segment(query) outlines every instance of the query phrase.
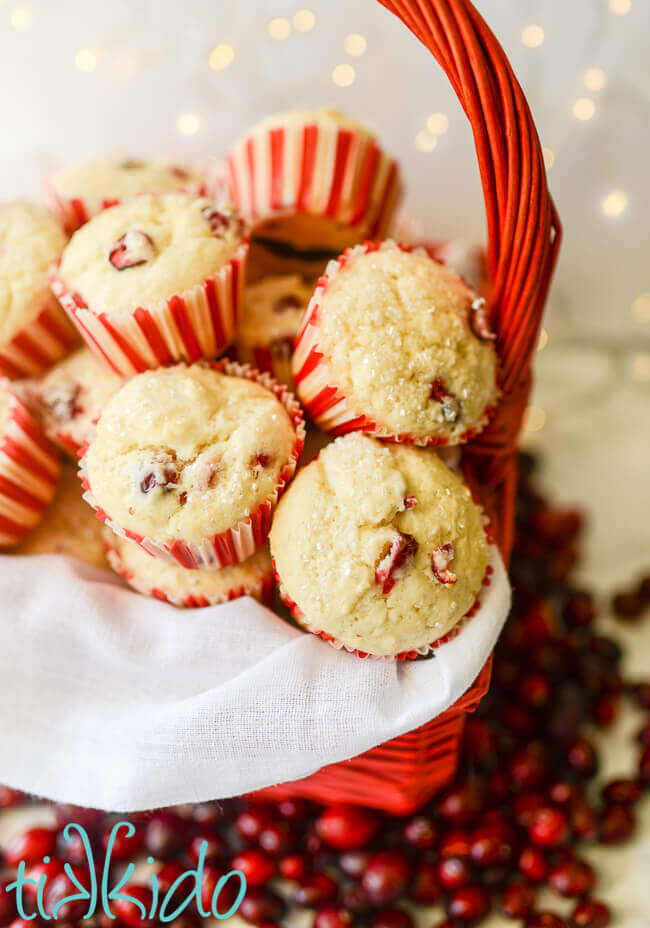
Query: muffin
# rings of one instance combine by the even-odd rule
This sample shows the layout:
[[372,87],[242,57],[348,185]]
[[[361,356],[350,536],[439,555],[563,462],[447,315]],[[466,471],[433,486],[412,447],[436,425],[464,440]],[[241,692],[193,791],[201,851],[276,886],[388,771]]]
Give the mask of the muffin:
[[90,440],[93,425],[106,403],[124,381],[106,366],[97,361],[87,348],[81,347],[62,362],[54,367],[36,386],[35,395],[47,436],[75,459],[83,445]]
[[253,228],[249,272],[251,279],[276,274],[296,272],[314,277],[321,273],[327,262],[345,248],[370,237],[380,238],[386,234],[401,193],[401,182],[397,162],[384,152],[369,131],[336,110],[324,108],[312,111],[296,110],[267,118],[253,127],[233,147],[226,158],[226,176],[232,199]]
[[41,427],[18,394],[6,383],[0,383],[0,550],[17,545],[29,530],[37,524],[54,495],[60,472],[60,461],[56,450],[46,437]]
[[82,498],[82,491],[75,466],[68,462],[63,468],[61,477],[54,498],[36,527],[29,533],[15,550],[16,554],[33,555],[54,553],[73,557],[95,566],[108,567],[102,535],[103,530],[93,511]]
[[201,173],[187,167],[173,163],[128,157],[113,157],[94,160],[60,170],[49,178],[46,187],[47,200],[70,234],[99,212],[124,200],[143,194],[162,194],[176,192],[186,192],[198,195],[204,193]]
[[249,286],[245,290],[244,310],[235,341],[236,358],[243,363],[248,363],[260,370],[269,372],[279,381],[293,389],[293,377],[291,371],[291,357],[296,336],[314,287],[297,275],[267,278]]
[[266,540],[274,507],[295,470],[304,440],[304,426],[299,407],[292,395],[266,375],[228,362],[179,365],[144,373],[127,382],[108,402],[100,417],[95,434],[82,460],[81,474],[88,500],[103,521],[121,536],[136,541],[151,554],[189,568],[217,568],[244,561]]
[[99,213],[74,234],[52,274],[52,287],[92,350],[118,374],[124,377],[179,360],[193,361],[217,356],[233,340],[238,318],[248,245],[242,220],[232,207],[181,194],[142,196]]
[[454,272],[429,257],[424,251],[406,249],[390,241],[380,244],[367,243],[345,252],[336,262],[331,262],[313,294],[294,348],[293,369],[297,392],[311,418],[321,428],[336,435],[358,429],[386,439],[422,445],[460,443],[482,430],[497,399],[497,358],[485,314],[485,306]]
[[60,224],[50,212],[37,205],[21,201],[0,205],[0,376],[14,380],[39,375],[68,352],[76,340],[75,333],[50,289],[48,281],[48,270],[53,260],[59,256],[65,245],[66,237]]
[[330,443],[313,463],[301,469],[278,507],[269,539],[281,595],[301,626],[348,650],[380,657],[409,656],[427,652],[433,644],[451,633],[474,606],[488,569],[489,548],[480,508],[472,500],[470,491],[433,451],[402,445],[384,443],[355,432]]
[[218,570],[202,569],[189,570],[176,564],[169,564],[150,556],[137,545],[130,541],[122,539],[109,530],[104,529],[107,556],[111,566],[138,592],[181,607],[197,608],[215,605],[247,595],[265,603],[270,600],[274,587],[272,565],[267,544],[261,547],[244,562]]

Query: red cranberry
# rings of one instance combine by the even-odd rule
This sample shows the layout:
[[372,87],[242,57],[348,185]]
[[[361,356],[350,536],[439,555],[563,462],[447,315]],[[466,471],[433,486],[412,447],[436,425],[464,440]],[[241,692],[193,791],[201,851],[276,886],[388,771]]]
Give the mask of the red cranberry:
[[453,891],[447,903],[447,912],[450,917],[465,923],[478,921],[485,917],[489,911],[491,901],[489,892],[483,886],[470,884]]
[[638,765],[639,774],[642,781],[646,784],[650,784],[650,745],[641,752]]
[[338,895],[338,887],[336,881],[325,872],[318,872],[307,876],[300,882],[294,893],[294,901],[298,906],[313,907],[319,907],[334,902]]
[[442,890],[438,878],[438,867],[435,862],[427,860],[421,860],[416,864],[409,892],[409,896],[412,901],[419,905],[431,905],[439,901],[442,895]]
[[582,897],[592,891],[596,881],[596,876],[593,867],[586,862],[578,859],[570,859],[554,865],[549,874],[549,882],[553,889],[561,895],[571,897]]
[[257,887],[262,886],[270,880],[274,873],[275,867],[272,859],[266,854],[259,850],[253,848],[244,850],[233,858],[231,868],[243,872],[246,878],[248,886]]
[[[81,900],[61,902],[67,897],[78,894],[79,890],[65,872],[60,872],[46,883],[44,894],[44,911],[50,915],[55,916],[58,922],[75,922],[83,918],[88,909],[88,900]],[[74,867],[72,871],[83,887],[89,888],[89,883],[86,872],[81,868]]]
[[22,860],[27,865],[40,861],[44,857],[53,854],[56,846],[56,831],[50,828],[34,827],[15,837],[8,845],[4,853],[4,860],[6,865],[16,868]]
[[262,830],[274,820],[273,811],[269,806],[249,804],[245,809],[240,812],[235,821],[235,827],[240,836],[246,840],[253,842],[257,841]]
[[192,807],[191,816],[193,822],[201,828],[206,828],[215,827],[223,821],[224,815],[221,807],[215,802],[198,803]]
[[492,769],[495,764],[497,748],[496,736],[485,720],[469,716],[466,721],[463,739],[463,753],[470,768],[478,767],[482,769]]
[[25,794],[18,790],[0,784],[0,809],[12,808],[25,802],[26,798]]
[[470,839],[469,835],[466,831],[459,829],[454,829],[445,835],[438,849],[439,855],[442,858],[453,857],[466,858],[470,856]]
[[571,913],[570,918],[572,928],[608,928],[611,922],[611,913],[609,907],[600,901],[594,900],[585,900],[577,905]]
[[156,249],[152,238],[146,233],[137,229],[128,229],[112,246],[107,258],[114,268],[120,271],[145,264],[155,255]]
[[354,850],[365,846],[377,833],[381,823],[379,817],[368,810],[348,805],[339,804],[331,806],[325,809],[316,821],[316,829],[318,834],[325,843],[338,850]]
[[0,881],[0,925],[7,925],[16,917],[15,896],[7,891],[7,887],[11,881],[10,879],[4,879]]
[[578,793],[577,788],[574,784],[564,780],[557,780],[548,789],[548,794],[554,803],[561,805],[565,805],[574,801],[578,798]]
[[187,848],[187,853],[189,858],[192,863],[197,863],[204,846],[205,848],[205,858],[206,862],[214,862],[222,859],[225,852],[225,847],[223,839],[217,831],[202,831],[192,837]]
[[263,828],[258,837],[258,842],[260,847],[269,854],[273,856],[279,856],[287,853],[292,847],[294,843],[293,833],[291,827],[287,821],[277,821],[269,824]]
[[644,608],[644,604],[641,598],[635,590],[628,592],[621,592],[615,595],[612,600],[612,607],[614,612],[619,618],[626,619],[635,619],[639,618]]
[[161,897],[167,893],[175,881],[185,872],[185,868],[180,863],[174,862],[165,862],[157,872],[158,885]]
[[570,818],[571,826],[577,837],[584,841],[593,841],[597,839],[599,830],[599,826],[597,813],[587,801],[583,799],[576,799],[573,803],[570,812]]
[[[119,921],[130,928],[146,928],[155,924],[149,917],[142,918],[142,909],[133,902],[123,899],[116,899],[112,905],[114,913]],[[122,888],[121,893],[126,894],[138,900],[144,908],[147,916],[151,909],[153,900],[152,890],[147,886],[136,884],[127,884]]]
[[596,702],[593,711],[594,720],[600,727],[610,727],[617,719],[620,712],[620,699],[618,694],[612,693],[603,694]]
[[544,911],[531,914],[525,922],[525,928],[569,928],[568,924],[565,919],[549,911]]
[[525,791],[515,797],[513,806],[514,816],[517,824],[527,828],[531,824],[534,813],[545,806],[547,801],[545,796],[542,792],[536,791]]
[[185,821],[175,814],[167,811],[160,811],[155,813],[148,823],[144,833],[144,844],[147,851],[152,855],[160,859],[165,859],[173,857],[182,849],[186,833],[186,826]]
[[527,884],[523,883],[512,883],[504,889],[501,905],[501,911],[504,916],[515,919],[521,919],[527,917],[533,909],[536,898],[536,894],[534,888]]
[[641,745],[645,747],[650,746],[650,722],[645,723],[639,731],[636,737],[636,741]]
[[634,832],[636,823],[634,815],[628,806],[620,804],[612,804],[605,807],[601,815],[599,840],[605,844],[618,844],[626,842]]
[[566,816],[560,809],[552,807],[544,807],[533,813],[529,831],[530,838],[536,844],[543,847],[558,847],[567,842],[570,832]]
[[383,908],[373,918],[371,924],[372,928],[414,928],[414,922],[410,915],[402,909],[394,908]]
[[609,803],[615,803],[632,804],[636,802],[641,798],[643,791],[641,786],[638,781],[630,779],[621,778],[611,781],[605,785],[602,791],[603,799]]
[[515,788],[526,789],[537,787],[544,783],[548,776],[549,770],[549,763],[548,752],[541,743],[533,741],[525,745],[514,754],[509,766],[509,770],[512,781]]
[[632,689],[632,693],[635,701],[639,708],[650,711],[650,682],[643,682],[635,685]]
[[535,709],[540,709],[547,705],[551,699],[552,691],[549,681],[545,675],[540,672],[532,672],[523,677],[519,686],[519,693],[524,702],[529,706]]
[[406,843],[420,850],[427,850],[435,848],[438,831],[434,821],[430,816],[422,815],[416,815],[406,822],[403,829],[403,837]]
[[[112,846],[111,855],[112,860],[117,861],[131,861],[135,859],[143,846],[143,836],[141,831],[138,827],[133,834],[129,835],[126,827],[121,827],[114,832],[114,841]],[[101,842],[102,848],[106,851],[113,832],[113,825],[108,825],[101,836]]]
[[545,881],[548,873],[548,866],[546,858],[544,854],[539,848],[532,846],[528,846],[523,848],[519,856],[518,865],[519,870],[526,879],[533,883],[541,883]]
[[310,804],[305,800],[298,798],[288,798],[279,802],[277,807],[278,811],[283,818],[289,821],[295,822],[299,822],[307,818],[310,812]]
[[362,914],[367,912],[372,907],[365,891],[360,884],[352,884],[343,890],[341,901],[344,907],[354,913]]
[[284,900],[277,894],[267,889],[251,888],[242,901],[238,914],[246,921],[259,927],[262,923],[277,922],[283,917],[286,907]]
[[465,825],[474,821],[481,812],[484,806],[484,792],[477,780],[473,779],[457,785],[446,791],[437,802],[437,809],[440,815],[449,822],[455,825]]
[[364,871],[365,871],[372,856],[372,852],[368,851],[348,851],[339,855],[338,862],[338,866],[343,873],[353,879],[360,879]]
[[362,885],[373,905],[386,906],[404,893],[411,877],[411,867],[408,859],[402,852],[395,850],[385,850],[377,853],[372,856],[362,877]]
[[598,767],[598,760],[596,751],[591,742],[584,738],[576,738],[569,747],[567,753],[567,761],[575,773],[585,778],[590,778],[594,776]]
[[320,909],[316,914],[313,924],[314,928],[351,928],[354,922],[352,915],[349,911],[344,908],[335,906],[327,906]]
[[596,615],[596,608],[593,599],[588,593],[581,591],[575,591],[570,595],[565,603],[563,611],[563,616],[568,625],[572,627],[586,627],[591,625]]
[[482,825],[475,829],[470,838],[471,844],[470,852],[473,861],[482,867],[506,863],[511,857],[513,853],[515,838],[511,828],[504,823],[496,823],[489,825]]
[[55,807],[57,822],[60,827],[62,827],[69,823],[75,823],[80,825],[88,831],[93,831],[100,828],[105,818],[105,813],[100,810],[78,806],[70,804],[57,803]]
[[285,856],[280,860],[279,867],[279,871],[284,879],[292,881],[299,881],[303,879],[309,870],[309,860],[304,854],[294,853]]
[[471,871],[466,859],[455,857],[448,857],[440,860],[438,864],[437,875],[440,884],[447,890],[452,890],[463,886],[469,883],[471,876]]
[[[201,884],[201,901],[204,911],[210,911],[213,907],[213,902],[220,914],[227,913],[235,901],[239,888],[238,881],[234,879],[227,880],[216,895],[217,886],[224,875],[223,869],[208,863],[204,868]],[[251,888],[250,893],[254,894],[259,891],[255,888]],[[273,921],[273,917],[267,919]]]

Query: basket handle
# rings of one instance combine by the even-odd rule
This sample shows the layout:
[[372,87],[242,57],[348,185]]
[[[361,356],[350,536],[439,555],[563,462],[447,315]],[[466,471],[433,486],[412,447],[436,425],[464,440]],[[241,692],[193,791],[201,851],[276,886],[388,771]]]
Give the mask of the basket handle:
[[561,240],[561,225],[548,189],[540,142],[528,104],[501,46],[470,0],[378,0],[386,8],[395,14],[431,52],[447,75],[472,126],[486,208],[488,239],[488,258],[493,282],[489,311],[500,359],[500,385],[502,396],[495,418],[481,435],[468,445],[468,468],[477,485],[488,492],[487,505],[495,519],[496,534],[506,560],[512,544],[514,494],[516,485],[516,443],[531,386],[530,368],[537,341],[540,323]]

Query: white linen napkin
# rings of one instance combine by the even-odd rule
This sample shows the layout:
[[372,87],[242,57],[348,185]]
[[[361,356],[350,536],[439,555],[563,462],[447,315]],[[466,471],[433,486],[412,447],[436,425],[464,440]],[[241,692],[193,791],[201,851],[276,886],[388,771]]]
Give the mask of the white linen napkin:
[[482,607],[453,640],[440,647],[432,659],[414,662],[360,660],[292,627],[250,598],[204,609],[182,610],[135,594],[109,573],[61,556],[0,556],[0,782],[51,799],[124,812],[232,796],[308,775],[325,765],[351,757],[429,721],[459,698],[476,678],[495,643],[509,609],[510,592],[505,570],[494,550],[492,584],[482,592]]

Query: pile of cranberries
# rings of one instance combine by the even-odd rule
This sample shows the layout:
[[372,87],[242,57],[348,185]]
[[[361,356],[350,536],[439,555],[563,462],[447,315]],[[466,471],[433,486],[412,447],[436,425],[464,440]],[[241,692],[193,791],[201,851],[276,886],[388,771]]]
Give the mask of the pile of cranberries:
[[[112,859],[127,861],[144,854],[155,858],[161,892],[197,860],[203,840],[208,850],[201,891],[208,901],[220,876],[230,869],[241,870],[249,887],[238,914],[248,923],[266,928],[278,925],[291,905],[312,910],[314,928],[413,928],[412,906],[439,905],[446,914],[430,928],[462,928],[479,923],[493,910],[530,928],[605,928],[614,924],[608,906],[596,898],[597,871],[581,854],[581,847],[597,842],[612,846],[627,841],[635,830],[635,806],[650,788],[650,682],[629,683],[621,676],[618,644],[594,630],[597,607],[590,594],[571,584],[583,520],[579,512],[554,508],[536,492],[533,481],[534,460],[522,455],[512,575],[515,607],[495,653],[493,683],[478,711],[467,720],[459,769],[455,781],[415,814],[395,819],[371,810],[346,805],[321,806],[297,799],[267,805],[241,799],[208,803],[130,816],[137,833],[116,843]],[[27,928],[13,909],[13,896],[2,891],[22,859],[38,874],[48,872],[45,909],[72,892],[62,868],[64,859],[83,870],[83,847],[64,841],[61,830],[68,820],[83,824],[92,837],[98,862],[116,816],[57,805],[58,827],[30,829],[5,848],[0,893],[0,925]],[[612,726],[626,697],[648,715],[638,734],[638,767],[630,777],[587,789],[598,770],[598,754],[586,731]],[[614,611],[625,620],[640,618],[650,604],[650,579],[646,578],[613,600]],[[115,903],[116,921],[98,915],[99,928],[150,926],[130,904]],[[570,901],[568,916],[539,908],[537,898],[543,887]],[[132,884],[123,890],[147,904],[152,900],[149,886]],[[0,807],[29,801],[26,796],[0,788]],[[57,918],[69,926],[83,925],[73,902]],[[173,928],[193,928],[198,918],[185,911]]]

